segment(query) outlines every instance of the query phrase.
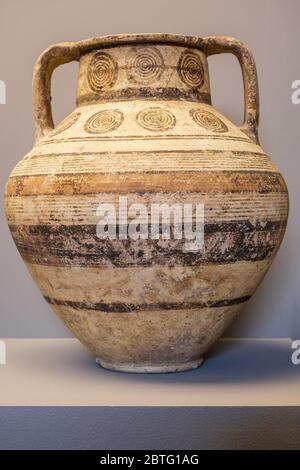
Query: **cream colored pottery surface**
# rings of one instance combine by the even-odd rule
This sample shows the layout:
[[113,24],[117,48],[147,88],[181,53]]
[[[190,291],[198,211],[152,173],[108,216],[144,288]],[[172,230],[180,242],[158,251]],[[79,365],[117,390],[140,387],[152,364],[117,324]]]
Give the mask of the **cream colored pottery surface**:
[[[96,40],[64,44],[46,51],[38,61],[34,81],[37,140],[35,147],[13,170],[6,188],[6,215],[16,244],[43,296],[72,332],[96,356],[99,363],[108,368],[141,372],[166,372],[195,367],[202,362],[202,356],[240,312],[253,294],[269,268],[284,236],[288,213],[288,195],[282,176],[259,145],[257,137],[258,111],[258,95],[255,66],[251,53],[244,45],[230,38],[181,38],[162,36],[115,37]],[[142,204],[148,208],[155,204],[204,204],[204,248],[195,252],[185,252],[182,240],[125,239],[99,240],[96,234],[97,208],[100,203],[113,204],[118,210],[120,197],[126,196],[129,204]],[[211,106],[207,55],[229,51],[238,55],[245,72],[245,123],[240,129]],[[73,59],[80,60],[77,95],[77,108],[53,130],[50,106],[49,82],[53,69],[59,64]]]

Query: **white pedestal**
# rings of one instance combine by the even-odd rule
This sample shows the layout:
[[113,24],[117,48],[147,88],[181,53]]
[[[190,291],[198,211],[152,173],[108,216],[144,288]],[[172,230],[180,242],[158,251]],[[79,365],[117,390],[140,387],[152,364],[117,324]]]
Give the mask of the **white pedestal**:
[[300,367],[291,363],[291,340],[222,339],[210,353],[201,367],[191,371],[169,374],[131,374],[108,371],[98,366],[95,361],[75,339],[6,339],[7,364],[0,366],[0,449],[191,449],[209,449],[300,448]]

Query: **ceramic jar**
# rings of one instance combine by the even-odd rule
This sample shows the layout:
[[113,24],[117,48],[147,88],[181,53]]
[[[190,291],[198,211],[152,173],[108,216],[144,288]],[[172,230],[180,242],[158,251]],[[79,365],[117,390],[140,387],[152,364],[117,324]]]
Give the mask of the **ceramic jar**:
[[[244,308],[271,265],[284,235],[288,214],[288,195],[285,183],[277,168],[259,145],[257,133],[259,109],[257,77],[253,56],[247,47],[237,40],[225,37],[203,38],[162,34],[144,34],[103,37],[52,46],[41,55],[36,64],[33,83],[36,142],[34,147],[12,171],[6,187],[6,215],[14,241],[33,278],[47,302],[77,338],[92,352],[103,367],[115,370],[138,372],[165,372],[186,370],[200,365],[204,354]],[[239,128],[211,105],[208,56],[231,51],[238,59],[242,69],[245,97],[245,120]],[[187,250],[184,238],[164,237],[163,222],[159,219],[159,232],[151,238],[151,219],[144,212],[136,233],[150,226],[148,235],[129,237],[128,227],[141,208],[149,212],[162,204],[178,208],[188,205],[203,208],[202,232],[204,236],[200,249]],[[52,73],[56,67],[73,60],[79,61],[76,109],[55,128],[52,121],[50,87]],[[98,236],[100,203],[105,209],[115,207],[119,217],[107,219],[106,226],[113,230],[105,237]]]

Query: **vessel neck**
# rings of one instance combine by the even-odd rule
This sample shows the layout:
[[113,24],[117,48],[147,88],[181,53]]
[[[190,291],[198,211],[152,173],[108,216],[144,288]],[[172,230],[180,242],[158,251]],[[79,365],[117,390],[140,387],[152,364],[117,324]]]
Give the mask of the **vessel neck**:
[[113,46],[94,50],[81,56],[77,92],[77,105],[79,106],[108,101],[141,100],[183,100],[211,104],[211,99],[207,59],[204,53],[196,48],[163,44],[136,44],[132,45]]

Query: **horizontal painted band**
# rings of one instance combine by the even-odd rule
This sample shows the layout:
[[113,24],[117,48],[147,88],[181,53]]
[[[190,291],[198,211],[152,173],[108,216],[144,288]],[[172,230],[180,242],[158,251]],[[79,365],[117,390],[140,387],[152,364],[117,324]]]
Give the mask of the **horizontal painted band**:
[[30,160],[30,161],[45,157],[58,158],[65,156],[78,156],[82,157],[87,156],[95,156],[95,158],[101,158],[104,156],[119,156],[127,158],[141,155],[151,157],[158,155],[161,156],[179,156],[177,157],[186,156],[194,156],[198,157],[207,156],[212,157],[221,155],[225,157],[235,157],[254,156],[259,158],[266,157],[270,160],[267,154],[263,152],[237,150],[239,151],[229,151],[217,149],[207,149],[179,150],[173,149],[175,150],[142,150],[137,152],[135,151],[125,151],[117,150],[113,152],[106,151],[88,152],[71,152],[49,153],[36,153],[33,151],[23,159],[27,161]]
[[[52,224],[38,225],[10,225],[10,229],[14,234],[18,233],[23,234],[27,233],[30,236],[49,236],[51,240],[61,236],[83,236],[91,237],[96,236],[96,225],[58,225],[55,223]],[[261,221],[257,220],[254,224],[249,220],[241,220],[236,221],[209,223],[204,225],[204,230],[205,234],[212,233],[232,233],[236,232],[240,233],[257,232],[271,232],[279,230],[285,227],[286,223],[285,220],[275,221]],[[122,233],[129,227],[116,224],[116,234]],[[148,226],[144,224],[142,225],[150,234],[151,227],[150,222]],[[159,233],[162,234],[162,223],[159,226]],[[180,223],[176,225],[180,228]],[[183,223],[181,228],[184,228]],[[173,226],[172,224],[171,229],[172,231]]]
[[262,154],[245,152],[218,152],[197,151],[193,152],[149,152],[145,154],[137,152],[127,153],[115,153],[105,152],[97,154],[91,152],[38,155],[27,157],[16,166],[11,176],[37,176],[68,175],[75,176],[79,174],[91,174],[91,168],[93,174],[118,174],[125,173],[144,174],[149,172],[162,173],[189,171],[195,172],[242,171],[272,172],[277,171],[270,158]]
[[100,136],[86,138],[82,136],[74,138],[62,137],[56,136],[46,144],[46,141],[41,141],[34,150],[35,154],[67,152],[70,153],[80,153],[84,147],[84,152],[97,154],[99,150],[113,154],[121,149],[125,152],[148,152],[164,151],[168,152],[172,149],[177,150],[177,154],[187,149],[194,151],[201,150],[199,151],[211,150],[213,144],[213,149],[224,153],[228,152],[241,151],[257,152],[259,155],[264,153],[260,147],[239,137],[229,136],[221,139],[219,135],[207,140],[207,136],[202,136],[192,135],[173,138],[165,136],[157,136],[150,139],[149,136],[138,136],[130,138],[126,136],[115,137],[111,136],[104,137]]
[[210,150],[212,149],[223,152],[242,151],[257,152],[259,155],[264,153],[262,149],[245,136],[241,131],[236,135],[213,135],[194,132],[187,134],[146,135],[142,134],[138,135],[129,135],[125,133],[122,135],[115,134],[109,135],[87,135],[76,129],[77,138],[71,136],[72,128],[63,133],[52,136],[50,135],[40,140],[32,152],[41,154],[44,153],[55,153],[57,154],[61,152],[78,153],[82,151],[96,153],[100,151],[115,153],[121,149],[125,152],[131,152],[150,151],[155,152],[158,150],[167,152],[171,150],[175,150],[179,153],[187,149],[194,151]]
[[132,312],[150,310],[180,310],[185,309],[190,310],[206,308],[211,308],[226,307],[231,305],[235,305],[247,302],[252,296],[244,296],[239,298],[229,299],[225,299],[204,303],[199,302],[197,303],[184,302],[180,303],[164,303],[142,304],[116,303],[107,303],[99,302],[101,303],[78,302],[67,300],[60,300],[44,296],[45,299],[49,304],[59,306],[65,306],[80,310],[86,310],[99,311],[107,313],[117,313]]
[[103,192],[116,192],[120,194],[131,192],[146,192],[169,191],[174,192],[174,186],[178,192],[203,192],[222,193],[248,191],[265,193],[277,191],[286,192],[286,186],[280,174],[276,172],[249,171],[229,172],[225,171],[211,172],[177,172],[169,171],[168,173],[148,172],[142,173],[102,174],[88,174],[64,175],[22,176],[10,177],[7,184],[6,196],[26,196],[59,194],[63,195],[74,194],[95,194]]
[[216,193],[170,192],[158,191],[160,192],[142,193],[131,192],[126,195],[127,207],[120,207],[120,196],[116,193],[64,195],[12,196],[6,199],[6,212],[7,220],[10,225],[33,225],[38,224],[45,225],[49,224],[64,225],[92,225],[98,223],[97,210],[100,203],[113,204],[117,214],[126,214],[128,208],[133,204],[144,204],[150,213],[152,204],[192,204],[194,208],[198,204],[203,204],[205,212],[205,223],[230,222],[245,220],[278,221],[286,219],[288,212],[288,201],[287,194],[283,192],[252,193],[252,191],[237,193]]
[[124,101],[141,99],[162,100],[184,100],[190,102],[196,102],[200,103],[211,104],[211,96],[209,93],[201,92],[196,89],[191,89],[186,91],[173,87],[130,87],[122,89],[109,91],[104,91],[100,93],[88,93],[81,95],[77,98],[77,106],[96,104],[105,101]]
[[124,240],[116,239],[101,239],[97,237],[95,225],[87,226],[30,226],[26,225],[10,227],[14,239],[20,253],[25,260],[30,263],[63,266],[114,266],[118,267],[163,265],[168,266],[193,266],[209,264],[225,264],[245,260],[253,262],[265,259],[273,253],[279,245],[283,236],[285,228],[285,221],[252,224],[248,221],[216,224],[204,224],[204,248],[195,252],[185,250],[185,239],[177,240],[163,240],[145,239],[133,240],[129,238]]
[[[73,137],[74,136],[62,137],[56,137],[50,140],[44,140],[48,137],[46,136],[38,143],[37,148],[51,143],[66,142],[82,142],[93,141],[97,142],[102,141],[133,141],[137,140],[146,141],[158,140],[159,141],[167,141],[172,140],[176,141],[185,140],[202,140],[209,141],[210,145],[206,150],[211,149],[211,141],[236,141],[251,144],[251,149],[256,148],[259,154],[260,147],[256,145],[247,137],[238,135],[210,134],[207,132],[202,134],[198,133],[182,134],[175,133],[173,134],[138,134],[116,135],[85,135]],[[220,149],[218,150],[226,151],[231,149]],[[181,149],[173,149],[179,152]],[[166,151],[170,150],[169,147]]]

